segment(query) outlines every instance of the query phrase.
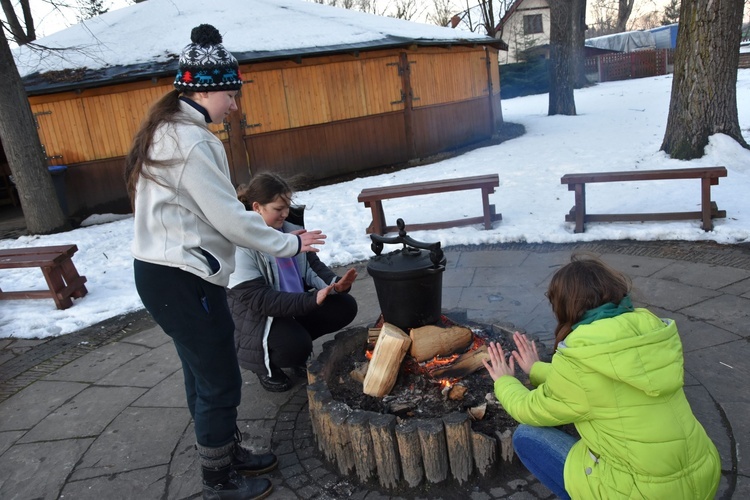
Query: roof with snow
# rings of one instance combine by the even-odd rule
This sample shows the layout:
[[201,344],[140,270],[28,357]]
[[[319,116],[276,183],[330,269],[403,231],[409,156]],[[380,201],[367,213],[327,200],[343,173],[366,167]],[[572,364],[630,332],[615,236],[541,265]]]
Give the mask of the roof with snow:
[[241,63],[258,62],[266,60],[419,45],[496,44],[496,39],[466,31],[379,16],[298,0],[179,0],[149,0],[98,16],[36,41],[34,47],[22,46],[14,49],[13,55],[27,90],[32,95],[164,76],[175,73],[180,52],[190,41],[190,32],[194,26],[206,23],[216,26],[222,34],[225,46]]

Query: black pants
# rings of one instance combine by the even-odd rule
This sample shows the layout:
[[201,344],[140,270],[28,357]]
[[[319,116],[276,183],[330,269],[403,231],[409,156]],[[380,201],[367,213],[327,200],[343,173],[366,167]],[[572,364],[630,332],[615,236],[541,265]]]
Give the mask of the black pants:
[[233,441],[236,427],[237,407],[240,403],[242,382],[233,339],[234,325],[227,303],[225,288],[210,283],[188,272],[175,268],[147,263],[135,259],[134,270],[136,289],[144,305],[165,333],[172,338],[182,363],[187,402],[195,424],[196,441],[199,445],[209,447],[221,447]]
[[268,347],[270,360],[272,365],[279,368],[295,367],[304,365],[312,351],[313,341],[323,335],[337,331],[344,327],[353,321],[357,313],[357,304],[355,299],[347,294],[337,294],[328,296],[320,307],[308,315],[293,317],[274,317],[268,339]]

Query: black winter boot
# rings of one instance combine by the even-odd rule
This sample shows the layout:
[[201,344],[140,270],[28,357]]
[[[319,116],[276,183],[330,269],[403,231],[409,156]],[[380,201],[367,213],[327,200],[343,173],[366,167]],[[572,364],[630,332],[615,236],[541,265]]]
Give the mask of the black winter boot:
[[234,445],[231,454],[231,469],[240,474],[247,476],[255,476],[269,472],[277,468],[278,464],[278,460],[275,454],[271,453],[254,454],[248,449],[241,445],[242,439],[242,433],[236,428]]
[[228,466],[221,469],[209,469],[203,468],[203,491],[202,496],[203,500],[259,500],[267,497],[273,491],[273,485],[268,479],[262,478],[248,478],[238,474]]

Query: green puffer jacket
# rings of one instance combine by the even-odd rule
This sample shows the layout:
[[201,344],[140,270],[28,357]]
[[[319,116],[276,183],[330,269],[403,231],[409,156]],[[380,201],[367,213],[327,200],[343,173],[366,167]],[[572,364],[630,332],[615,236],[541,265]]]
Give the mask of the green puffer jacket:
[[714,497],[720,478],[720,460],[717,450],[692,412],[683,390],[684,377],[682,347],[675,323],[671,320],[661,320],[644,308],[577,327],[558,348],[550,363],[536,362],[530,373],[531,383],[538,387],[531,391],[513,376],[501,376],[494,384],[495,395],[509,414],[520,423],[536,426],[555,426],[574,423],[581,437],[568,454],[564,469],[565,488],[573,499],[708,499]]

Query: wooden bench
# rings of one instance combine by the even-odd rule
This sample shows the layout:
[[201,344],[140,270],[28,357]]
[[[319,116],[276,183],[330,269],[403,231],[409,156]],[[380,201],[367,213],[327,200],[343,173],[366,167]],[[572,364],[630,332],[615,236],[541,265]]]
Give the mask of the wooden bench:
[[388,186],[364,189],[359,194],[358,201],[364,203],[365,207],[370,207],[372,212],[372,222],[365,232],[383,235],[389,232],[399,231],[397,227],[387,225],[382,205],[382,200],[387,199],[466,190],[481,189],[484,216],[440,222],[413,224],[409,224],[409,230],[434,229],[483,223],[486,230],[492,228],[492,222],[502,220],[502,215],[495,212],[495,207],[489,203],[489,194],[494,193],[495,188],[499,186],[499,176],[496,174],[486,175],[422,182],[409,184]]
[[78,250],[76,245],[62,245],[30,248],[19,248],[0,250],[0,269],[35,267],[41,268],[49,290],[14,291],[0,291],[0,300],[9,299],[29,299],[52,298],[56,305],[57,309],[66,309],[73,305],[72,298],[79,298],[88,294],[85,286],[86,278],[79,275],[72,260],[73,254]]
[[[702,228],[706,231],[713,230],[713,218],[726,218],[726,212],[718,209],[715,203],[711,201],[711,185],[718,185],[720,177],[727,177],[726,167],[718,167],[690,168],[655,170],[644,170],[567,174],[561,178],[561,184],[567,184],[570,191],[575,191],[575,205],[564,219],[568,222],[575,222],[575,233],[584,232],[586,222],[639,221],[686,220],[697,219],[702,221]],[[586,214],[586,207],[585,184],[590,183],[659,180],[693,179],[701,179],[701,211],[623,214]],[[658,197],[658,192],[653,194]]]

